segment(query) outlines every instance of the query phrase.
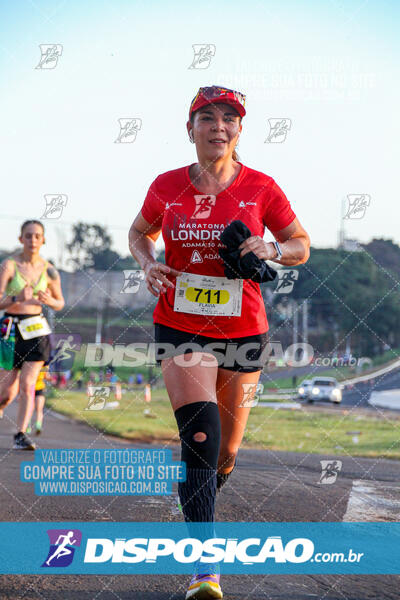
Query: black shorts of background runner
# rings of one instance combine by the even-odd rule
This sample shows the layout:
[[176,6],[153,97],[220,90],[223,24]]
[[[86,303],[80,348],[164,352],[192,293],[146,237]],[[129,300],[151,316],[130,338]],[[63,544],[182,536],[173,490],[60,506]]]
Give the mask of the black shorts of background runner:
[[[250,349],[246,352],[244,365],[239,364],[235,359],[233,365],[227,366],[221,362],[218,367],[230,370],[244,372],[248,373],[258,371],[262,369],[266,361],[260,360],[260,356],[267,346],[269,339],[267,333],[260,334],[242,337],[228,338],[213,338],[183,331],[163,325],[159,323],[155,323],[155,342],[158,344],[172,344],[175,349],[166,349],[165,354],[162,348],[162,358],[168,358],[179,355],[191,353],[192,351],[189,347],[182,352],[177,348],[182,344],[197,344],[202,347],[215,342],[226,344],[225,349],[218,347],[214,354],[211,350],[210,353],[218,357],[226,352],[227,345],[236,344],[237,349],[246,344],[258,344],[258,349],[254,348]],[[162,361],[157,359],[157,363],[160,365]]]
[[4,317],[8,316],[12,317],[15,325],[15,344],[13,368],[21,369],[23,363],[30,361],[43,361],[45,362],[49,360],[51,347],[49,335],[41,336],[26,340],[23,339],[20,333],[17,323],[15,319],[21,320],[38,315],[26,314],[20,314],[16,315],[5,312]]

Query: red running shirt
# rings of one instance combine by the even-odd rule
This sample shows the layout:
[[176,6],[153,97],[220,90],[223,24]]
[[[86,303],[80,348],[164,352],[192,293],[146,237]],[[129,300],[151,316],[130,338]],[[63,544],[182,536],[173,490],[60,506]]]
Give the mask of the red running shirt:
[[[149,189],[141,211],[145,221],[162,228],[162,234],[165,244],[165,260],[167,265],[179,271],[197,274],[224,277],[224,264],[218,253],[220,234],[231,221],[238,219],[243,221],[254,235],[263,237],[266,226],[272,233],[287,227],[296,217],[284,193],[271,177],[238,163],[242,166],[239,174],[229,187],[215,196],[200,193],[193,185],[189,176],[189,166],[166,172],[155,179]],[[175,288],[169,288],[159,297],[153,316],[153,322],[188,332],[216,338],[241,337],[263,333],[269,329],[259,283],[244,279],[241,316],[228,317],[192,314],[174,311]]]

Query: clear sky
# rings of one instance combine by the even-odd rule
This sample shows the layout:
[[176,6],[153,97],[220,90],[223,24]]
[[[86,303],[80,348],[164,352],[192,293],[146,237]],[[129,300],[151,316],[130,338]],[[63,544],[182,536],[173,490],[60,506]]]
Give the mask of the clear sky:
[[[269,0],[180,2],[113,0],[0,1],[1,42],[0,47],[1,88],[0,113],[3,154],[1,183],[1,248],[15,247],[19,224],[26,218],[41,218],[45,205],[44,194],[65,194],[69,198],[60,218],[47,221],[47,245],[41,254],[57,260],[65,240],[71,239],[71,224],[79,220],[107,225],[114,240],[114,250],[128,255],[127,232],[141,206],[149,185],[158,174],[196,161],[195,149],[188,140],[185,126],[190,102],[199,87],[216,83],[243,91],[248,97],[238,155],[244,164],[273,176],[285,192],[315,246],[333,246],[337,243],[342,201],[349,194],[370,194],[371,200],[363,219],[346,221],[346,235],[366,242],[374,237],[392,238],[400,244],[398,174],[400,128],[399,67],[399,2],[386,0]],[[120,118],[140,118],[142,124],[134,143],[116,143]],[[269,130],[268,119],[289,118],[292,126],[283,143],[265,143]],[[39,44],[62,44],[62,53],[54,69],[36,69],[41,56]],[[193,44],[213,44],[216,50],[207,69],[189,68],[193,60]]]

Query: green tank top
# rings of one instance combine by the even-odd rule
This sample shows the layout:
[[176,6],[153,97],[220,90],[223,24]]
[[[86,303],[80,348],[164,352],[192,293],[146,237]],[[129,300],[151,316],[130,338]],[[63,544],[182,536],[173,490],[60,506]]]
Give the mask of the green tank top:
[[46,273],[48,266],[48,261],[47,261],[38,281],[34,287],[32,282],[27,281],[18,268],[15,260],[11,259],[14,264],[15,271],[14,276],[11,281],[8,282],[5,293],[9,296],[18,295],[21,290],[25,287],[27,283],[33,287],[33,295],[37,295],[39,291],[45,291],[48,286],[48,282]]

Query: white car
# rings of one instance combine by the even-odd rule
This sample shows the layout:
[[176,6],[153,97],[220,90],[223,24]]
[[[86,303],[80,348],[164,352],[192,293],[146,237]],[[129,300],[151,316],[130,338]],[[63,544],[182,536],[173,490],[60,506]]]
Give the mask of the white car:
[[335,378],[327,377],[316,377],[311,380],[311,384],[308,389],[307,401],[312,402],[315,400],[326,400],[338,404],[342,401],[342,388]]
[[304,380],[300,385],[297,390],[297,395],[298,399],[307,399],[308,397],[309,392],[311,388],[311,380]]

